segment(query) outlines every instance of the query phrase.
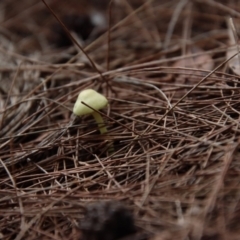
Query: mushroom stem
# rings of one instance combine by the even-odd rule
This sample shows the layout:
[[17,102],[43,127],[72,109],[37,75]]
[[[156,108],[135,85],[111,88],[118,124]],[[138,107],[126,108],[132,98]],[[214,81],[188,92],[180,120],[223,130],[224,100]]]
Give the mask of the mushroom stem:
[[[92,114],[96,122],[97,122],[100,133],[103,134],[107,133],[107,129],[105,125],[102,117],[98,112],[94,111]],[[111,142],[108,149],[108,152],[111,154],[115,152],[115,150],[112,142]]]
[[98,112],[94,111],[92,114],[97,124],[98,124],[99,130],[101,134],[105,134],[107,131],[107,129],[105,125],[102,117]]

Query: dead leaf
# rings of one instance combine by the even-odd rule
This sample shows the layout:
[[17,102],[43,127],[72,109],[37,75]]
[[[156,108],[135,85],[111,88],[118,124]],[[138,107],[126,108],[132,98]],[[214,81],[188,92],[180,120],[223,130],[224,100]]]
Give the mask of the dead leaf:
[[[196,46],[191,46],[187,51],[186,57],[182,59],[181,59],[174,63],[173,67],[178,68],[186,68],[186,69],[181,70],[181,74],[176,78],[176,81],[182,83],[186,83],[186,80],[190,80],[192,76],[200,75],[201,76],[205,76],[208,72],[212,70],[214,66],[214,63],[212,58],[209,54],[205,53],[202,49]],[[195,69],[197,70],[191,70],[187,69],[187,68],[191,68]]]
[[[231,47],[228,48],[226,54],[226,58],[228,59],[240,51],[240,47],[236,42],[234,35],[234,29],[231,27],[230,18],[227,23],[228,23],[228,27],[229,43]],[[240,56],[237,55],[234,57],[229,61],[228,62],[228,66],[235,74],[240,75]]]

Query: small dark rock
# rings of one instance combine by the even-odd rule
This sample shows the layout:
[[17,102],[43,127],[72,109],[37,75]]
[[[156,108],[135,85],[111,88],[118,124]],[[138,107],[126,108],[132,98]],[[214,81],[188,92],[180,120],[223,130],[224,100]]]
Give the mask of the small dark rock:
[[[79,35],[84,41],[88,38],[94,27],[94,25],[92,24],[90,16],[86,15],[65,15],[62,20],[63,22],[70,32],[73,31]],[[59,47],[64,47],[72,45],[72,41],[59,23],[55,23],[53,27],[52,28],[53,33],[52,37],[52,41],[54,41],[54,44]]]
[[102,202],[98,203],[92,204],[86,207],[86,211],[84,219],[81,221],[79,226],[82,232],[82,240],[116,240],[127,236],[135,233],[136,232],[132,215],[130,211],[124,207],[121,203],[117,202]]

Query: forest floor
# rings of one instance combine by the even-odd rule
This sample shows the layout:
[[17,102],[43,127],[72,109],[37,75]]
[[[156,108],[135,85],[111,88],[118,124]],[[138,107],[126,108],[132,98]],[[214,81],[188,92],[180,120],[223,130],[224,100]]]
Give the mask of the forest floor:
[[[0,5],[0,223],[0,239],[31,240],[41,239],[62,240],[115,240],[119,239],[146,240],[238,240],[240,235],[240,130],[239,126],[240,112],[240,58],[236,55],[239,51],[240,6],[238,1],[191,0],[124,0],[120,1],[74,0],[46,0],[47,4],[38,0],[1,0]],[[79,93],[90,87],[107,97],[109,105],[100,111],[108,132],[101,134],[92,116],[74,116],[73,107]],[[67,28],[66,33],[61,23]]]

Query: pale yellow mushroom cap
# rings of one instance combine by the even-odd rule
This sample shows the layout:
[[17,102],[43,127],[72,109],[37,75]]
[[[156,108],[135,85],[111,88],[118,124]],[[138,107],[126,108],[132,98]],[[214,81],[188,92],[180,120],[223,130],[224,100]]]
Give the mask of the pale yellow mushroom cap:
[[108,104],[108,100],[101,94],[92,89],[88,89],[81,91],[76,102],[73,109],[73,113],[78,116],[80,116],[93,113],[94,112],[92,109],[81,103],[82,102],[86,103],[88,105],[93,108],[97,110],[99,110],[103,108]]

